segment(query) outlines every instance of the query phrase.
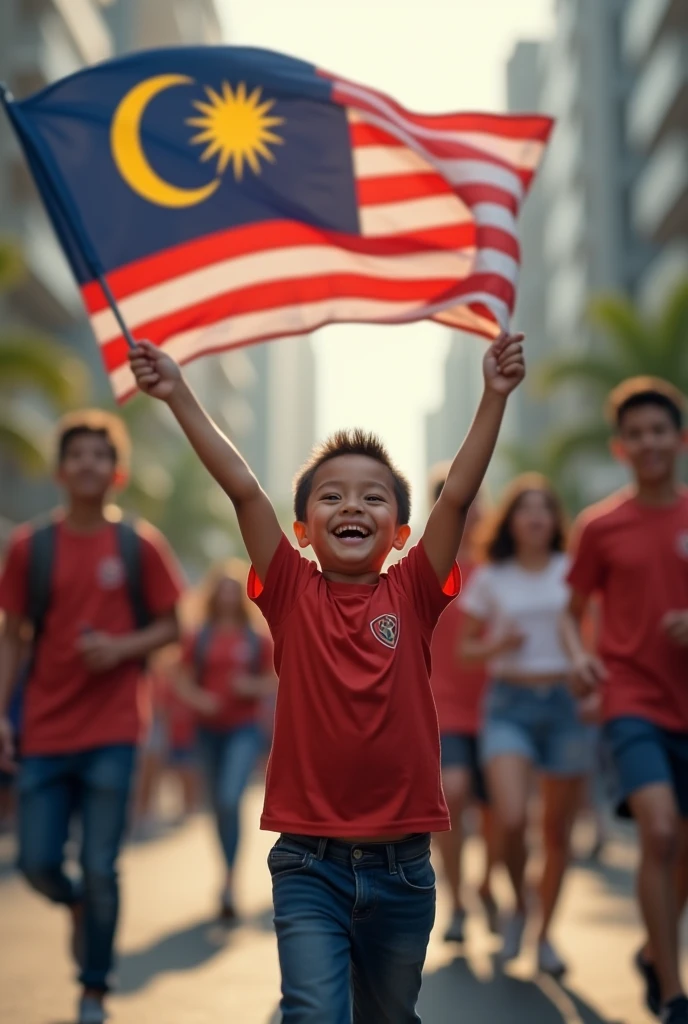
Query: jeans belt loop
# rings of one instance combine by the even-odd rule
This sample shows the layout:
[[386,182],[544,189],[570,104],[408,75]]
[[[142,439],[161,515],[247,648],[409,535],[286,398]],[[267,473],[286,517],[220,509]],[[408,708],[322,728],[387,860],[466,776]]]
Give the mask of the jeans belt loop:
[[388,865],[390,874],[397,874],[396,856],[394,844],[386,844],[386,848],[388,861]]
[[324,857],[325,853],[329,840],[325,837],[321,837],[318,842],[318,845],[316,857],[318,861],[322,861]]

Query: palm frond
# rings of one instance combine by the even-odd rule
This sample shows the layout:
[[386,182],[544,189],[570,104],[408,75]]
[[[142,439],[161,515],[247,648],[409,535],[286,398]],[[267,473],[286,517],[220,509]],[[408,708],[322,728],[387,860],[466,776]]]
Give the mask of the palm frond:
[[609,336],[620,359],[620,365],[625,365],[627,369],[623,376],[630,376],[649,371],[641,369],[657,349],[657,342],[652,329],[639,313],[631,300],[624,296],[612,294],[601,294],[590,301],[588,308],[588,315],[591,322],[602,330]]
[[0,242],[0,292],[9,291],[21,282],[25,274],[25,265],[18,247],[10,239],[2,238]]
[[571,383],[581,384],[593,388],[605,395],[627,375],[611,360],[598,355],[581,355],[555,357],[542,363],[535,371],[534,383],[540,395],[546,395],[552,390]]
[[19,465],[23,471],[29,474],[36,475],[43,473],[47,466],[47,454],[40,433],[31,431],[18,421],[15,415],[10,419],[4,413],[0,418],[0,450],[12,461]]
[[89,391],[89,374],[85,364],[65,347],[38,335],[13,329],[0,335],[0,378],[3,388],[25,386],[35,388],[47,398],[59,406],[70,406],[84,401]]
[[658,335],[662,337],[668,363],[673,363],[678,377],[673,379],[673,383],[681,389],[684,393],[688,393],[688,278],[679,284],[672,293],[658,321]]
[[548,441],[548,454],[554,465],[559,464],[564,465],[576,456],[583,454],[592,454],[603,455],[608,452],[610,434],[609,427],[602,422],[594,421],[581,426],[563,430],[551,436]]

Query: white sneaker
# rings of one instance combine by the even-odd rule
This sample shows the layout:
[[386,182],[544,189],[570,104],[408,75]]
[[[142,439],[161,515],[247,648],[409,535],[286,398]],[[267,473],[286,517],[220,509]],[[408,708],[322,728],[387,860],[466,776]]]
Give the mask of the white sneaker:
[[503,945],[499,955],[499,959],[502,963],[506,963],[516,959],[520,953],[524,931],[526,924],[526,915],[522,912],[515,912],[505,923],[502,932]]
[[544,973],[556,978],[560,978],[567,972],[567,965],[561,958],[549,940],[539,940],[537,957],[538,969],[541,973]]
[[81,996],[78,1007],[78,1024],[105,1024],[108,1016],[101,1001],[91,996]]

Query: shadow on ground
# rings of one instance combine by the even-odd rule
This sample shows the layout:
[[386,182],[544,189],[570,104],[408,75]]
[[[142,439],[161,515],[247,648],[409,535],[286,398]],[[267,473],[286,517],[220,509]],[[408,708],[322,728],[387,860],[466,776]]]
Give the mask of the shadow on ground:
[[[424,1024],[455,1024],[459,1021],[499,1024],[619,1024],[603,1016],[573,992],[548,978],[528,980],[513,977],[495,970],[491,978],[484,979],[477,976],[466,959],[458,957],[448,965],[424,976],[418,1010]],[[280,1024],[281,1019],[278,1008],[265,1024]]]
[[117,991],[122,994],[129,994],[143,989],[156,975],[190,971],[202,965],[222,952],[232,940],[232,931],[204,920],[163,936],[149,946],[122,955],[119,961]]

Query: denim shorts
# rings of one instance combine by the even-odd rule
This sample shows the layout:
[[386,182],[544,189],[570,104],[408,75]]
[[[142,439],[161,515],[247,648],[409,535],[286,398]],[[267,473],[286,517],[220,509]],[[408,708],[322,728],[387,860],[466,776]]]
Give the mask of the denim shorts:
[[451,732],[441,733],[441,764],[442,770],[454,768],[466,769],[471,775],[472,794],[477,803],[483,804],[487,803],[487,794],[484,776],[480,762],[479,742],[477,736],[465,733]]
[[506,754],[521,755],[529,760],[544,773],[561,777],[576,777],[588,774],[592,769],[594,753],[594,731],[579,719],[575,700],[565,682],[548,685],[526,686],[496,680],[491,683],[487,694],[481,745],[481,761],[485,765],[498,756]]
[[627,800],[636,791],[652,784],[665,783],[673,789],[681,817],[688,820],[688,732],[677,732],[664,729],[645,719],[634,716],[625,716],[610,720],[604,727],[604,737],[615,766],[618,784],[617,812],[623,817],[631,816]]

